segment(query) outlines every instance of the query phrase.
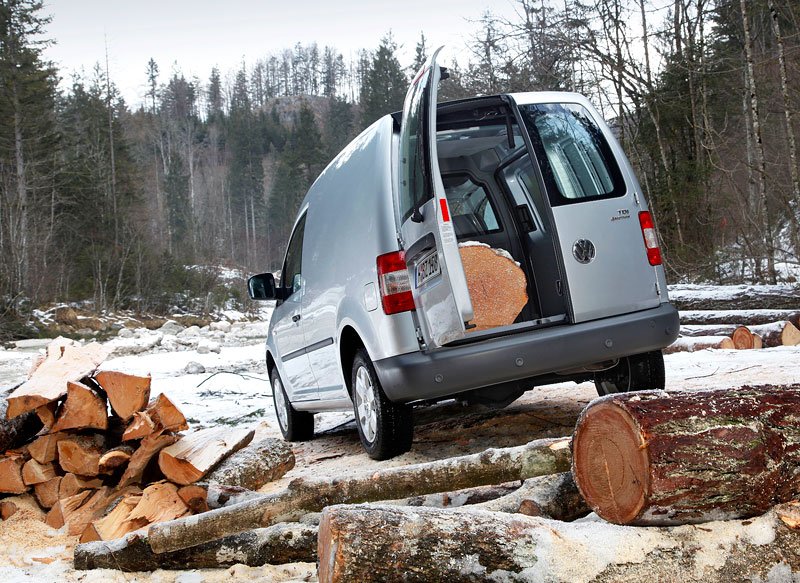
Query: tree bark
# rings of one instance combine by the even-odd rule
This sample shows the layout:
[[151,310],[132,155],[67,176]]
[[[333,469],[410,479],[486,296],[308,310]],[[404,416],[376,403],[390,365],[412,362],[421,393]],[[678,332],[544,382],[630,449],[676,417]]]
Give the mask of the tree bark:
[[800,286],[794,286],[790,288],[786,286],[775,287],[769,286],[743,286],[720,286],[710,287],[710,291],[718,292],[712,297],[696,294],[692,288],[690,294],[679,286],[675,289],[670,289],[670,302],[679,310],[747,310],[786,309],[796,311],[800,301]]
[[10,419],[6,418],[8,403],[6,398],[8,393],[3,393],[0,397],[0,452],[15,448],[27,442],[35,436],[38,431],[42,428],[42,424],[35,412],[29,412]]
[[291,448],[283,439],[264,438],[247,446],[229,456],[225,459],[205,476],[204,481],[210,484],[216,484],[242,487],[248,490],[257,490],[267,483],[279,479],[295,466],[295,458]]
[[699,336],[695,337],[681,337],[671,344],[662,350],[664,354],[670,354],[678,352],[691,352],[708,349],[728,349],[733,350],[735,347],[731,338],[726,336]]
[[244,447],[251,442],[254,436],[254,430],[246,428],[232,428],[224,426],[217,426],[197,431],[184,436],[175,443],[161,450],[159,454],[158,465],[165,477],[178,484],[185,485],[196,482],[202,478],[216,465],[226,457]]
[[222,538],[187,549],[158,554],[152,552],[146,533],[134,533],[116,541],[81,544],[76,546],[74,556],[75,569],[113,569],[126,572],[149,571],[160,569],[177,570],[215,568],[237,564],[252,566],[285,564],[295,562],[315,562],[317,550],[317,527],[298,523],[288,524],[282,523],[266,528],[256,529]]
[[324,583],[355,581],[360,583],[381,582],[431,582],[538,581],[580,583],[607,583],[625,581],[678,581],[690,583],[725,583],[743,580],[789,580],[800,568],[800,537],[780,521],[773,512],[745,523],[710,523],[701,529],[691,526],[665,527],[645,529],[613,525],[596,521],[568,523],[527,516],[482,511],[357,505],[328,507],[325,511],[319,528],[319,582]]
[[789,321],[784,321],[780,322],[775,322],[768,324],[753,326],[749,327],[751,332],[760,336],[764,347],[794,346],[800,343],[800,330]]
[[788,501],[800,493],[800,384],[783,387],[768,386],[685,393],[646,392],[614,395],[595,401],[586,408],[578,420],[573,440],[573,474],[584,499],[597,514],[609,521],[621,524],[660,525],[694,523],[754,516],[764,512],[776,503]]
[[569,466],[569,439],[546,439],[534,441],[519,447],[490,449],[481,453],[403,467],[396,467],[334,480],[294,480],[287,489],[263,498],[179,520],[153,525],[148,532],[150,544],[156,554],[191,547],[231,534],[258,527],[265,527],[279,522],[294,521],[306,513],[319,511],[332,504],[367,502],[401,498],[481,485],[496,484],[565,471]]
[[516,513],[553,519],[563,521],[571,521],[589,514],[591,510],[584,501],[570,472],[528,478],[519,489],[505,496],[469,507],[499,512]]
[[[681,326],[702,325],[739,325],[750,326],[768,324],[778,321],[788,321],[797,326],[800,322],[800,311],[792,309],[784,310],[686,310],[680,312],[680,320]],[[795,299],[795,304],[800,303],[800,299]]]

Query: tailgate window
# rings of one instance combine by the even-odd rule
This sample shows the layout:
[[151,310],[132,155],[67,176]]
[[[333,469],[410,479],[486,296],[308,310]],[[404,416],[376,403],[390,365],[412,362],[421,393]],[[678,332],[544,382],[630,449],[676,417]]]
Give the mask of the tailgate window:
[[577,104],[539,104],[519,106],[541,168],[552,206],[623,196],[626,193],[625,184],[618,165],[604,136],[586,109]]

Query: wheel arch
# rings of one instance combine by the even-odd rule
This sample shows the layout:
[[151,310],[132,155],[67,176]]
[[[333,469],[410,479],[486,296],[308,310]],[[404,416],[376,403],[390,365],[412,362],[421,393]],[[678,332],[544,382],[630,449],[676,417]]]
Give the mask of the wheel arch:
[[353,326],[345,325],[340,334],[339,348],[341,369],[347,391],[352,400],[352,363],[359,348],[362,348],[369,353],[361,337]]

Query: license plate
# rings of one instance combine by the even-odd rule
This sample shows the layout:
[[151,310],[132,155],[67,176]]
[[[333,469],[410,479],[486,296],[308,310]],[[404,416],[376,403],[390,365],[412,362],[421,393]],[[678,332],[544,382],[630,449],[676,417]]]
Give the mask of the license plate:
[[438,258],[438,254],[435,250],[423,258],[416,264],[415,273],[415,287],[419,288],[427,282],[441,275],[441,269]]

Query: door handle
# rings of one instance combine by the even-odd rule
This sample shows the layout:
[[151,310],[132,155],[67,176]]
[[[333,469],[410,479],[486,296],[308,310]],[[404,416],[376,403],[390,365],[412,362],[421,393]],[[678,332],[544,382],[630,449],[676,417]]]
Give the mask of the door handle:
[[300,314],[296,314],[292,316],[292,320],[293,322],[297,322],[301,319],[301,315]]

